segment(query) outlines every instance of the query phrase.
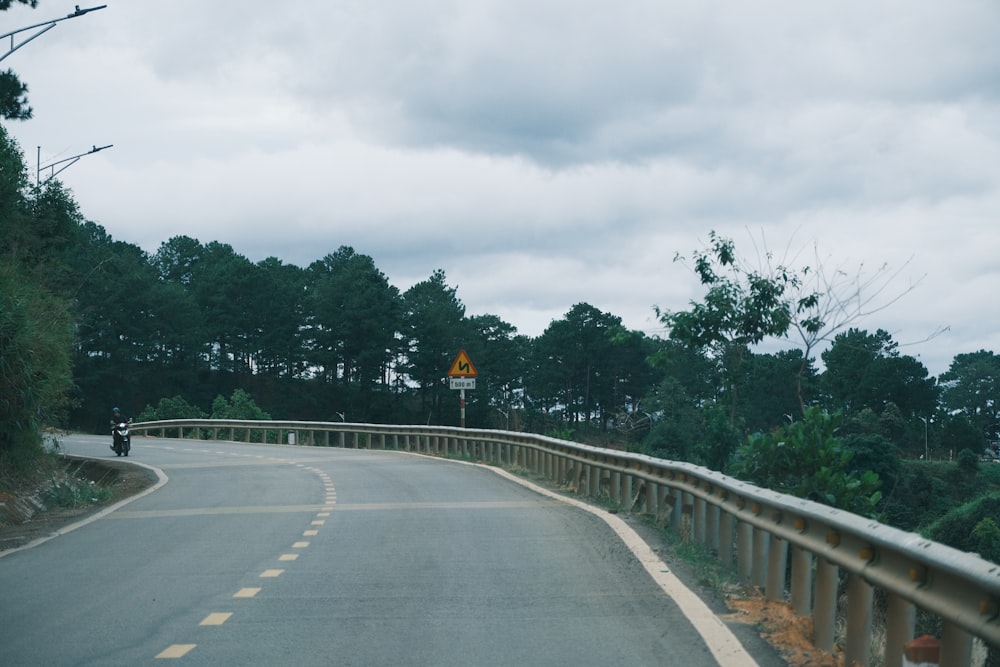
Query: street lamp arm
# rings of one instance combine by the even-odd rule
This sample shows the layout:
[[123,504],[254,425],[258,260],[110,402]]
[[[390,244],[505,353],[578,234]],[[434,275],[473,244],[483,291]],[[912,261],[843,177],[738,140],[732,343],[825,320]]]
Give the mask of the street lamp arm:
[[74,13],[67,15],[66,19],[67,18],[72,18],[83,15],[90,12],[99,10],[107,7],[107,5],[103,5],[95,7],[82,9],[76,4]]
[[[0,39],[10,37],[10,47],[8,51],[0,56],[0,62],[8,56],[29,42],[35,39],[56,26],[57,23],[86,14],[90,12],[106,8],[107,4],[95,7],[81,9],[77,4],[75,12],[63,17],[28,26],[0,35]],[[14,36],[35,29],[40,29],[17,44],[14,43]]]
[[[40,174],[43,169],[48,169],[52,170],[45,180],[49,180],[77,162],[83,157],[106,149],[112,147],[113,143],[108,145],[99,147],[95,146],[89,151],[44,165],[37,165],[36,170],[36,183],[40,182]],[[57,170],[54,169],[58,165],[64,165]]]

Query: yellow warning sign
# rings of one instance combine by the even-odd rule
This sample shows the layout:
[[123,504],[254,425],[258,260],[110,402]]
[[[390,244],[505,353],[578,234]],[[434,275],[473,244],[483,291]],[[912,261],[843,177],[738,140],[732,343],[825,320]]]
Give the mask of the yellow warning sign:
[[478,376],[477,372],[469,357],[465,351],[461,350],[453,362],[448,373],[449,377],[458,377],[473,378]]

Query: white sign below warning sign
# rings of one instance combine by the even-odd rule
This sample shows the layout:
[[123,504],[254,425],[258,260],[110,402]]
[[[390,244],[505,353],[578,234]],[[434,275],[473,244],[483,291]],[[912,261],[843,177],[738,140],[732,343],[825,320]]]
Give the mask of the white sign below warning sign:
[[476,388],[476,378],[470,378],[452,377],[450,380],[450,388],[454,390],[456,389],[463,390],[472,390]]

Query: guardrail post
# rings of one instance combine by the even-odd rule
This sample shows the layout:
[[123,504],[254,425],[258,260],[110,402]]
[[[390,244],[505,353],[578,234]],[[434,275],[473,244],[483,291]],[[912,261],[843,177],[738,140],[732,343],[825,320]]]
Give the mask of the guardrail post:
[[767,567],[770,533],[761,528],[753,527],[753,545],[752,584],[762,589],[766,588]]
[[815,603],[813,613],[814,635],[814,643],[818,649],[827,652],[832,652],[834,644],[834,632],[835,628],[839,571],[838,566],[819,556],[816,563],[815,592]]
[[[847,589],[847,612],[844,661],[846,665],[869,665],[871,654],[870,643],[871,639],[873,588],[859,575],[851,572],[848,576]],[[947,662],[948,665],[958,665],[967,663]]]
[[942,628],[940,658],[940,664],[945,666],[958,665],[967,665],[971,664],[972,640],[971,636],[954,623],[943,619]]
[[775,535],[770,535],[767,581],[765,591],[767,600],[777,601],[784,599],[785,576],[787,561],[788,546],[786,541]]
[[720,514],[720,508],[714,504],[710,504],[706,502],[706,546],[711,550],[718,553],[720,542],[719,526]]
[[812,572],[813,558],[810,552],[798,546],[793,546],[791,561],[791,603],[794,610],[801,616],[807,616],[811,613],[812,605]]
[[693,526],[694,514],[694,502],[691,494],[683,491],[682,496],[683,501],[682,504],[679,533],[681,541],[685,543],[690,542],[694,534]]
[[622,489],[621,491],[622,476],[620,471],[616,470],[611,473],[610,488],[609,490],[612,502],[619,506],[622,506]]
[[745,521],[739,521],[737,528],[737,552],[738,566],[737,570],[740,581],[744,583],[750,583],[752,580],[753,564],[754,558],[753,551],[754,535],[753,526]]
[[706,504],[704,499],[700,497],[695,497],[693,501],[693,513],[692,520],[693,538],[695,543],[702,546],[706,544]]
[[594,464],[590,466],[588,482],[588,495],[591,497],[599,497],[600,493],[600,478],[602,470],[598,465]]
[[650,481],[646,481],[646,492],[645,496],[646,504],[646,512],[655,518],[658,514],[660,502],[659,493],[660,495],[660,488],[658,484]]
[[898,595],[888,594],[885,647],[883,655],[883,665],[902,665],[904,657],[904,648],[914,637],[914,631],[916,616],[916,607]]
[[671,493],[673,500],[672,511],[670,521],[670,525],[674,531],[680,533],[682,520],[683,508],[683,492],[678,488],[672,488]]
[[731,513],[722,511],[720,507],[719,536],[719,560],[727,570],[733,567],[733,540],[734,518]]

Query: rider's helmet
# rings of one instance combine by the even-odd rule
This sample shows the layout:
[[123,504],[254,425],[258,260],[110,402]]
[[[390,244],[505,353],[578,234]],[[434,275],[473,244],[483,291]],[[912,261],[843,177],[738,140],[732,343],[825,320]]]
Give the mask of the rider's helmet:
[[112,411],[113,415],[117,415],[121,414],[121,410],[117,407],[114,407]]

